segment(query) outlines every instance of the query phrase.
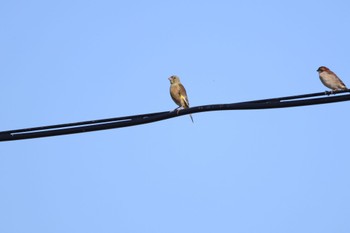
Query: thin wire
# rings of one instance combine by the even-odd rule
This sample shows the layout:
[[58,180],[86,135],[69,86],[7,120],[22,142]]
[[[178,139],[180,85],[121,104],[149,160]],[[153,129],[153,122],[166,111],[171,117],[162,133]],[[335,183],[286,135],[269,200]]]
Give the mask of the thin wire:
[[[0,141],[9,141],[27,139],[54,136],[87,132],[132,126],[150,123],[171,118],[193,113],[212,111],[235,110],[251,110],[292,107],[339,102],[350,100],[350,94],[343,94],[346,92],[350,92],[349,90],[333,92],[336,94],[342,94],[344,95],[330,96],[331,92],[322,92],[307,94],[283,97],[258,100],[244,102],[225,104],[204,105],[181,110],[182,111],[167,111],[154,113],[103,119],[79,122],[36,127],[12,130],[4,131],[0,131]],[[320,96],[326,96],[328,97],[314,98]]]

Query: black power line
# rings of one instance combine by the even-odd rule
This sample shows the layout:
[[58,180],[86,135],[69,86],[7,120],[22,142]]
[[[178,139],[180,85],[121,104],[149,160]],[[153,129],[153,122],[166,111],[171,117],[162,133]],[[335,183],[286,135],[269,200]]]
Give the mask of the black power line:
[[227,104],[216,104],[199,106],[181,110],[179,112],[175,111],[169,111],[154,113],[129,116],[104,119],[79,122],[46,126],[20,129],[15,130],[1,131],[0,134],[0,141],[7,141],[45,137],[62,135],[87,132],[132,126],[154,122],[193,113],[212,111],[235,110],[251,110],[277,108],[281,108],[303,106],[348,101],[350,100],[350,94],[343,94],[350,91],[349,89],[344,91],[337,91],[333,94],[341,94],[343,95],[330,96],[331,92],[323,92],[300,95],[275,98]]

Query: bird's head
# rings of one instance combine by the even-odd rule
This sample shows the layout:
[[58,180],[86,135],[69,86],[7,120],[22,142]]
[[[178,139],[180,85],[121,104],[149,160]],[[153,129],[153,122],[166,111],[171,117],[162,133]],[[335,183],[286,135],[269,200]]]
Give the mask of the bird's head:
[[325,71],[329,71],[329,69],[328,68],[324,66],[320,66],[317,70],[317,72],[321,73],[321,72]]
[[178,76],[174,75],[173,75],[167,79],[169,80],[171,84],[178,83],[180,83],[180,80]]

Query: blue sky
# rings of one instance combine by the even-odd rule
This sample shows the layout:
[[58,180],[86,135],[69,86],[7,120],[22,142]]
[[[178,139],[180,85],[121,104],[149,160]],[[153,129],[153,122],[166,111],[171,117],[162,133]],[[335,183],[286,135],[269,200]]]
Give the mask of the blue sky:
[[[27,232],[175,232],[277,232],[350,232],[350,195],[348,137],[349,102],[287,109],[211,112],[194,114],[194,125],[187,115],[146,125],[81,134],[0,143],[0,232],[14,233]],[[315,70],[322,65],[328,66],[350,86],[349,45],[350,2],[340,1],[99,1],[15,1],[0,2],[0,28],[1,125],[0,130],[5,130],[172,110],[176,107],[169,95],[169,75],[178,75],[185,86],[192,106],[236,102],[325,91]]]

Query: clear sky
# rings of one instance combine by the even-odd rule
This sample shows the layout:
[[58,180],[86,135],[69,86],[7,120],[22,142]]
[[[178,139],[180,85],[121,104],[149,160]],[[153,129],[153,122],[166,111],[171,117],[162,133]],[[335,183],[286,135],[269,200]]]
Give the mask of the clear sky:
[[[194,114],[194,124],[185,116],[139,126],[80,134],[0,143],[0,232],[9,233],[112,232],[175,233],[248,232],[271,233],[350,232],[350,195],[349,116],[350,102],[285,109],[211,112]],[[1,130],[5,130],[173,110],[176,106],[169,96],[169,75],[178,75],[186,88],[192,106],[236,102],[325,91],[315,70],[323,64],[336,72],[346,84],[350,85],[350,65],[349,1],[276,1],[79,1],[13,1],[0,2],[0,76]]]

